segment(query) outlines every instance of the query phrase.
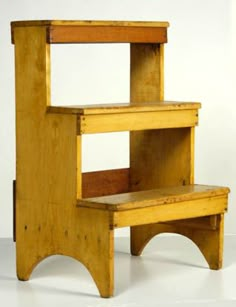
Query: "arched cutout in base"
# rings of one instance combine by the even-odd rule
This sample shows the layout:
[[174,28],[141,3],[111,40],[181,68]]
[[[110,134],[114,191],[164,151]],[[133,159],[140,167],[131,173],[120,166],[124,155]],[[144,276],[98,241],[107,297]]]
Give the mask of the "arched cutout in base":
[[[27,259],[27,263],[25,263],[24,258],[20,258],[20,263],[17,263],[17,275],[18,279],[22,281],[26,281],[30,279],[31,274],[36,267],[40,263],[47,258],[55,255],[68,256],[78,261],[83,264],[92,277],[96,285],[99,292],[100,296],[105,298],[110,297],[113,293],[113,271],[107,263],[101,259],[97,255],[93,257],[97,257],[96,262],[94,258],[90,263],[87,263],[77,256],[67,254],[57,253],[55,254],[50,254],[44,255],[40,257],[33,257],[33,255]],[[114,266],[112,262],[111,267]],[[100,265],[98,262],[100,261]]]
[[[107,278],[104,268],[103,271],[99,272],[99,270],[102,266],[102,265],[97,267],[93,266],[93,263],[86,264],[84,261],[77,256],[66,254],[60,253],[57,253],[53,254],[46,254],[40,257],[29,257],[27,263],[20,263],[20,270],[18,269],[19,267],[17,263],[17,278],[21,281],[25,281],[29,280],[32,273],[37,266],[44,260],[49,257],[58,255],[63,256],[69,257],[75,260],[80,262],[87,270],[90,274],[92,278],[95,283],[101,297],[110,297],[110,293],[112,289],[108,290],[106,286],[109,282],[109,278],[104,282],[104,275]],[[24,272],[22,269],[22,264],[24,268]],[[29,261],[30,258],[30,263]],[[104,286],[105,283],[105,288]]]
[[[210,269],[217,270],[222,267],[223,249],[223,238],[224,218],[224,214],[216,215],[215,225],[205,225],[201,222],[201,218],[195,219],[189,219],[187,223],[182,223],[177,221],[166,223],[160,223],[137,226],[131,227],[131,254],[137,256],[141,255],[142,251],[150,240],[155,236],[162,233],[174,233],[179,234],[185,236],[194,242],[197,246],[205,258],[209,265]],[[197,223],[195,222],[197,219]],[[210,216],[209,219],[210,222]]]
[[42,228],[39,235],[35,241],[36,233],[29,228],[24,236],[17,236],[16,247],[17,253],[17,275],[19,279],[25,281],[29,279],[32,272],[36,265],[48,256],[55,255],[62,255],[71,257],[79,261],[87,268],[96,284],[101,296],[105,298],[113,296],[114,282],[114,259],[113,255],[114,251],[114,232],[109,225],[109,213],[104,210],[91,210],[82,207],[77,209],[79,213],[79,223],[70,228],[70,233],[64,233],[64,237],[54,238],[45,240],[48,234],[47,229]]

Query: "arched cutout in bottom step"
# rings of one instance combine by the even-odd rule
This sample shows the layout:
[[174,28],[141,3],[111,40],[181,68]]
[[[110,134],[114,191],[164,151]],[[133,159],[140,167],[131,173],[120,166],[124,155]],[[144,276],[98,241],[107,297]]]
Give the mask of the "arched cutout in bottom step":
[[[102,280],[98,277],[103,275],[102,274],[98,274],[97,270],[100,270],[95,267],[93,267],[92,263],[85,265],[87,264],[78,257],[78,256],[59,253],[55,254],[46,254],[40,257],[38,256],[37,258],[33,257],[28,258],[27,264],[25,264],[25,271],[22,271],[22,267],[21,266],[21,271],[17,270],[17,275],[18,279],[22,281],[26,281],[29,280],[35,268],[44,260],[52,256],[59,256],[57,255],[69,257],[80,262],[86,269],[90,274],[93,280],[94,281],[99,292],[102,297],[109,297],[106,293],[103,286],[103,280]],[[29,259],[31,259],[30,261],[29,263]]]
[[224,218],[221,214],[216,216],[216,227],[211,229],[202,228],[198,227],[192,227],[190,222],[188,226],[184,225],[178,224],[178,222],[172,223],[160,223],[137,226],[131,227],[131,254],[135,256],[139,256],[149,241],[155,236],[159,234],[166,233],[174,233],[182,235],[188,238],[194,242],[197,246],[205,258],[209,265],[210,269],[217,270],[222,267],[223,243],[223,238]]

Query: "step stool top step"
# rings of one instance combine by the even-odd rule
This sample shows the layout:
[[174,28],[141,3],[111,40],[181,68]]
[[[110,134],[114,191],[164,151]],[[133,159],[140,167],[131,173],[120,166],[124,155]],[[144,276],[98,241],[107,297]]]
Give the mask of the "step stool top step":
[[12,27],[33,26],[52,26],[50,25],[57,26],[87,26],[91,27],[98,26],[118,27],[122,26],[127,27],[169,27],[169,23],[165,21],[116,21],[94,20],[22,20],[20,21],[12,21],[11,24]]
[[148,112],[163,111],[170,110],[168,111],[198,109],[202,106],[199,102],[187,102],[165,101],[159,101],[157,102],[130,103],[101,104],[70,106],[52,106],[48,107],[48,113],[64,113],[85,115],[102,114],[134,113],[143,112]]
[[204,198],[209,198],[226,195],[230,192],[229,188],[225,187],[221,187],[204,185],[188,185],[184,186],[170,187],[161,188],[153,190],[149,190],[136,192],[132,192],[119,194],[106,196],[82,199],[77,201],[77,206],[90,207],[115,211],[134,209],[147,207],[161,205],[165,205],[180,202],[194,200]]
[[45,28],[46,32],[45,38],[48,44],[55,43],[167,43],[167,28],[170,24],[167,22],[154,22],[120,21],[90,21],[68,20],[32,20],[30,21],[17,21],[11,22],[12,37],[12,41],[14,44],[14,33],[16,28],[21,27],[38,27]]

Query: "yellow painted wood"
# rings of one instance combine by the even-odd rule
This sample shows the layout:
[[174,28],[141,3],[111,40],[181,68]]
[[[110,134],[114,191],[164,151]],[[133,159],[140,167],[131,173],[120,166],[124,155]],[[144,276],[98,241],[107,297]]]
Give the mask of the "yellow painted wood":
[[[132,191],[139,191],[161,187],[190,184],[194,184],[194,132],[195,128],[193,126],[189,128],[171,129],[162,129],[153,131],[131,132],[130,141],[131,146],[130,153],[130,187]],[[131,102],[140,103],[147,101],[164,100],[164,45],[141,45],[131,44],[131,82],[130,86],[131,98]],[[136,255],[136,246],[139,246],[143,231],[146,238],[151,238],[153,235],[152,225],[141,226],[131,227],[131,253]],[[195,225],[190,219],[188,227],[188,232],[183,232],[189,237],[191,233],[195,233]],[[171,228],[174,233],[177,228],[186,229],[183,225],[177,221]],[[214,233],[219,240],[217,242],[222,245],[221,227]],[[218,253],[217,248],[211,247],[207,253],[212,257]],[[168,231],[170,226],[163,224],[160,229],[159,233]],[[207,244],[204,247],[197,242],[203,253],[206,254]],[[210,238],[212,237],[207,233],[203,233]],[[220,267],[220,261],[218,261],[218,267]],[[199,238],[201,237],[202,233],[200,233]]]
[[[94,279],[102,297],[110,297],[113,292],[113,232],[110,228],[109,213],[88,209],[76,207],[76,199],[81,196],[81,137],[77,135],[77,115],[61,114],[46,114],[46,109],[50,102],[49,97],[50,89],[47,82],[50,78],[49,47],[45,42],[45,28],[29,28],[16,28],[15,33],[16,75],[16,157],[17,161],[16,178],[17,182],[16,201],[16,236],[17,275],[20,280],[27,280],[35,266],[47,256],[58,254],[70,256],[82,262],[90,272]],[[92,221],[94,228],[89,225]]]
[[164,128],[175,128],[190,127],[194,126],[198,124],[198,114],[197,110],[179,110],[175,111],[147,112],[138,114],[134,113],[105,114],[97,115],[83,115],[78,118],[78,134],[87,134],[109,132],[129,131],[157,129]]
[[[77,224],[71,234],[75,233],[76,239],[69,244],[69,249],[68,254],[76,258],[82,262],[90,272],[96,284],[101,296],[105,298],[113,296],[114,284],[114,231],[110,224],[110,213],[107,211],[99,210],[88,208],[77,208],[76,219],[77,217]],[[67,241],[71,240],[70,234],[69,232]]]
[[[155,158],[153,154],[148,158],[152,157],[153,163],[157,163],[154,161],[162,161],[158,167],[156,166],[156,170],[150,180],[145,181],[141,180],[136,182],[147,188],[154,182],[155,174],[158,186],[174,185],[178,182],[179,184],[194,183],[194,127],[191,128],[183,130],[179,129],[176,129],[172,131],[166,130],[160,131],[161,138],[159,138],[157,144],[162,151],[157,152],[158,158]],[[154,235],[152,226],[148,225],[143,229],[144,226],[139,226],[131,227],[131,254],[136,255],[136,248],[142,241],[142,237],[141,233],[145,235],[145,238],[152,238]],[[175,232],[176,227],[183,229],[188,228],[188,233],[195,232],[196,225],[194,219],[190,218],[188,222],[183,224],[182,220],[174,221],[174,225],[172,225],[172,232]],[[160,233],[170,232],[170,225],[161,224]],[[206,227],[200,224],[198,228],[204,230]],[[218,252],[212,249],[208,252],[213,254]],[[214,226],[215,214],[211,218]],[[157,173],[165,175],[160,177]],[[164,141],[168,138],[169,142]],[[142,170],[140,170],[139,177],[141,174]],[[171,158],[165,159],[166,156]],[[178,142],[182,139],[181,143]]]
[[149,207],[119,211],[114,212],[114,217],[113,224],[115,228],[148,224],[159,222],[171,221],[174,220],[199,217],[209,215],[213,215],[221,213],[225,213],[227,208],[227,196],[218,196],[216,197],[212,197],[200,199],[184,201],[178,203],[174,203],[166,205],[160,205]]
[[[192,165],[190,162],[192,156],[191,139],[191,128],[181,128],[177,129],[164,129],[145,131],[139,132],[143,134],[133,142],[132,139],[132,148],[130,160],[130,187],[132,191],[139,191],[169,186],[187,185],[191,183],[190,179],[192,172]],[[131,135],[132,135],[137,132],[132,132]]]
[[[212,230],[216,230],[217,228],[217,215],[213,215],[211,216],[206,216],[198,218],[184,219],[168,222],[163,223],[164,225],[168,224],[169,225],[176,225],[181,226],[185,228],[192,228]],[[212,218],[214,218],[214,222],[213,223]]]
[[229,189],[224,187],[220,187],[201,185],[185,185],[187,186],[168,187],[151,190],[135,192],[124,193],[112,195],[104,196],[82,199],[77,202],[78,206],[86,206],[94,208],[98,208],[107,210],[118,211],[128,210],[162,205],[166,206],[169,204],[176,204],[180,202],[193,201],[191,200],[207,199],[213,197],[220,196],[224,196],[229,193]]
[[[16,82],[16,176],[17,186],[16,197],[17,239],[16,243],[17,255],[17,272],[19,279],[27,280],[34,266],[46,255],[55,254],[60,244],[60,233],[64,234],[65,230],[73,227],[75,221],[76,185],[76,168],[80,166],[76,162],[76,116],[60,115],[46,115],[46,108],[50,101],[49,97],[50,89],[48,84],[50,68],[49,57],[49,47],[45,42],[45,28],[30,27],[32,28],[18,28],[15,30]],[[64,157],[69,158],[65,163]]]
[[194,149],[195,139],[195,127],[191,127],[190,130],[191,131],[188,131],[190,147],[189,154],[190,152],[189,161],[189,182],[190,184],[194,184],[194,162],[195,153]]
[[130,60],[131,64],[130,69],[130,99],[131,103],[136,103],[150,102],[164,100],[163,93],[164,79],[163,75],[164,73],[162,65],[163,65],[163,52],[164,50],[161,44],[131,44],[130,48]]
[[196,110],[200,108],[201,104],[197,102],[188,102],[166,101],[157,101],[159,102],[127,103],[104,104],[69,106],[50,106],[47,108],[47,112],[52,113],[72,114],[87,115],[113,114],[126,113],[152,112],[159,111],[165,111],[188,110]]
[[112,26],[139,27],[169,27],[169,23],[167,22],[147,21],[116,21],[94,20],[43,20],[27,20],[23,21],[15,21],[11,22],[11,26],[13,29],[17,27],[36,26],[48,26],[52,25],[59,26],[91,26]]
[[[131,191],[137,191],[157,188],[160,187],[186,184],[190,184],[190,167],[189,163],[190,159],[190,129],[179,128],[181,129],[162,129],[146,131],[134,131],[130,133],[130,187]],[[163,100],[164,96],[164,48],[162,44],[131,44],[130,100],[132,104],[142,104],[143,101],[149,102]],[[171,128],[163,126],[161,128]]]
[[[162,43],[163,44],[159,44],[159,56],[158,60],[159,64],[159,75],[158,79],[159,87],[158,85],[159,90],[159,94],[158,92],[157,97],[159,97],[160,100],[164,100],[164,44]],[[149,95],[148,93],[147,95]]]
[[[36,28],[32,27],[33,28],[17,28],[15,32],[17,43],[15,47],[15,58],[16,80],[16,112],[30,112],[34,114],[40,114],[45,113],[46,109],[50,104],[50,45],[45,43],[45,29]],[[27,37],[31,35],[34,31],[36,39],[29,43]],[[28,77],[28,80],[25,80],[24,75]],[[31,94],[33,99],[29,99]],[[22,46],[24,40],[24,49]],[[40,54],[37,58],[36,54]]]
[[223,260],[224,224],[224,214],[217,214],[216,217],[216,225],[213,229],[211,228],[207,228],[203,225],[202,227],[196,227],[195,222],[196,219],[189,219],[188,225],[180,223],[175,223],[167,224],[159,223],[140,226],[135,226],[131,228],[137,230],[133,232],[134,239],[131,246],[132,254],[136,256],[140,255],[147,244],[153,237],[159,234],[164,233],[176,233],[187,237],[195,243],[198,247],[204,256],[210,268],[216,270],[221,268]]
[[[133,255],[139,255],[148,241],[155,235],[164,232],[174,232],[187,236],[197,244],[212,269],[218,269],[222,266],[224,213],[227,209],[228,188],[194,185],[194,126],[198,123],[197,114],[200,103],[164,102],[164,45],[159,43],[132,43],[136,38],[143,39],[148,28],[151,40],[153,29],[168,27],[167,23],[98,22],[62,21],[32,21],[28,22],[12,22],[12,28],[15,46],[16,100],[16,247],[18,279],[27,280],[35,266],[47,256],[57,254],[70,256],[82,262],[91,274],[102,297],[109,297],[113,295],[114,281],[114,228],[131,226],[131,251]],[[96,30],[100,27],[114,30],[108,38],[113,40],[117,27],[130,27],[136,30],[119,32],[120,39],[124,33],[129,33],[131,39],[131,95],[129,104],[59,107],[50,106],[50,42],[58,42],[62,39],[78,42],[78,33],[73,31],[74,27],[84,27],[83,36],[91,25],[94,32],[91,37],[96,38]],[[81,146],[81,134],[124,130],[130,130],[130,167],[124,187],[130,193],[82,199]],[[160,30],[160,39],[166,39],[165,31]],[[98,40],[107,38],[100,30]],[[112,172],[109,181],[116,172]],[[101,174],[94,174],[98,179]]]
[[[81,135],[77,135],[76,142],[77,140],[76,147],[76,159],[77,157],[76,164],[76,191],[77,199],[82,197],[82,139]],[[69,146],[68,148],[70,148]]]
[[[162,129],[146,131],[131,132],[130,137],[130,187],[132,191],[137,191],[157,188],[159,187],[180,185],[193,183],[194,145],[194,132],[193,128],[181,128],[179,129]],[[131,103],[140,104],[144,101],[149,102],[156,101],[164,98],[164,48],[162,44],[131,44],[131,80],[130,87],[131,95],[130,97]]]
[[43,21],[17,21],[11,23],[12,31],[12,41],[14,44],[14,30],[18,27],[44,27],[46,30],[46,39],[48,43],[131,43],[129,42],[140,43],[145,42],[152,43],[154,42],[167,43],[167,31],[168,23],[164,22],[143,22],[103,21],[69,21],[45,20]]

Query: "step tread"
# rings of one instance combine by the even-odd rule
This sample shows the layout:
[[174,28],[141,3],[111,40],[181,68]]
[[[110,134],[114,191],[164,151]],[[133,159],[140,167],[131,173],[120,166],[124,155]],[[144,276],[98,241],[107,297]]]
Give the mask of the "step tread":
[[15,21],[11,22],[11,27],[33,26],[79,26],[81,27],[86,26],[92,27],[97,26],[118,27],[122,26],[125,27],[151,27],[149,28],[158,27],[168,27],[169,23],[165,21],[128,21],[96,20],[22,20],[20,21]]
[[223,187],[203,185],[196,185],[189,185],[173,187],[168,187],[136,192],[132,192],[113,195],[97,197],[81,199],[77,201],[77,205],[80,206],[90,207],[104,209],[114,211],[126,210],[160,205],[164,205],[187,201],[199,199],[204,198],[211,198],[213,197],[227,195],[230,191],[228,187]]
[[85,115],[113,114],[126,113],[151,112],[165,111],[167,110],[171,111],[182,110],[186,110],[199,109],[201,106],[201,104],[197,102],[187,102],[165,101],[159,101],[157,102],[130,103],[121,103],[105,104],[83,105],[61,106],[49,106],[47,110],[50,113],[61,113]]

